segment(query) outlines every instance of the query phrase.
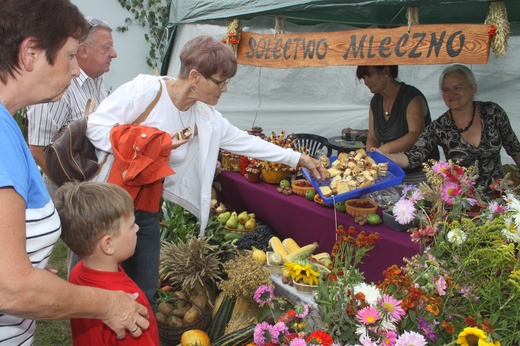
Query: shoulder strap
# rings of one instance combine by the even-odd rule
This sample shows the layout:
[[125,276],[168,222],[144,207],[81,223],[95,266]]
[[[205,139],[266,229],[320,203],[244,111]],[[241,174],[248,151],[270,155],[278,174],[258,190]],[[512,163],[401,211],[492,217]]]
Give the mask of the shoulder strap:
[[[87,101],[84,112],[84,117],[88,119],[89,115],[96,109],[96,100],[93,98],[89,98]],[[92,112],[91,110],[92,107]]]
[[141,122],[145,120],[156,105],[158,102],[161,96],[162,92],[162,82],[160,82],[160,88],[155,98],[152,102],[140,116],[135,120],[133,124],[136,125],[140,124]]

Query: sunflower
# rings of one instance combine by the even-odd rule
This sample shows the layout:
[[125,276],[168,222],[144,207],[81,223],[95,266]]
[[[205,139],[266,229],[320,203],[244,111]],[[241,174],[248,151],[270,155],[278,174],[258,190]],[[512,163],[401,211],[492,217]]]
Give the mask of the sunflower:
[[487,342],[486,339],[487,337],[485,332],[478,328],[472,327],[466,327],[458,336],[456,343],[463,346],[480,346],[484,345],[479,341]]
[[318,278],[320,274],[314,267],[310,262],[303,260],[302,261],[292,262],[285,262],[285,266],[289,269],[289,273],[294,281],[310,285],[318,285]]

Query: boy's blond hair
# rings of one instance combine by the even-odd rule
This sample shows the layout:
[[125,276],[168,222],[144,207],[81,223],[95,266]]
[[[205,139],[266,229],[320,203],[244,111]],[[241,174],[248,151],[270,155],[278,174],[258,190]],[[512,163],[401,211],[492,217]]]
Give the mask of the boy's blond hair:
[[102,236],[109,235],[117,236],[122,220],[132,215],[134,211],[134,206],[131,196],[122,188],[112,183],[88,182],[77,182],[73,183],[66,183],[59,188],[53,199],[56,208],[61,219],[62,231],[61,237],[68,247],[76,254],[81,257],[92,254],[97,243]]

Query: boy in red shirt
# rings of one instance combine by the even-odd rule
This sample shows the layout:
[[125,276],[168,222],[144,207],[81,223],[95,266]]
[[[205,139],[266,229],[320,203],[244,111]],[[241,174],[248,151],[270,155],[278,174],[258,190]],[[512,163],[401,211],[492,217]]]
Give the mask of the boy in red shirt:
[[68,247],[82,259],[72,270],[69,276],[69,282],[76,284],[114,290],[121,290],[131,294],[138,293],[137,301],[148,307],[150,326],[139,337],[135,338],[128,334],[122,339],[118,340],[116,334],[100,320],[92,319],[71,319],[73,346],[108,345],[160,345],[156,320],[154,314],[146,297],[139,287],[128,277],[118,263],[133,255],[137,238],[136,234],[139,228],[134,221],[134,206],[131,196],[122,188],[111,183],[82,182],[80,183],[67,183],[60,187],[54,198],[54,202],[62,223],[62,238]]

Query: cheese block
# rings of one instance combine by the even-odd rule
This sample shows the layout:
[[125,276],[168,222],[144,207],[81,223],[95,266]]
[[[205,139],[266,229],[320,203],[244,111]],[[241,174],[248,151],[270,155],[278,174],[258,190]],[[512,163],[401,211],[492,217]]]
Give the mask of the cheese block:
[[343,171],[335,168],[329,168],[328,171],[329,174],[332,178],[341,174],[342,172]]
[[338,182],[338,183],[336,187],[337,193],[338,194],[340,194],[345,193],[350,191],[350,189],[347,181],[342,181]]
[[324,197],[330,197],[332,194],[332,189],[328,186],[321,186],[319,188],[321,192]]

